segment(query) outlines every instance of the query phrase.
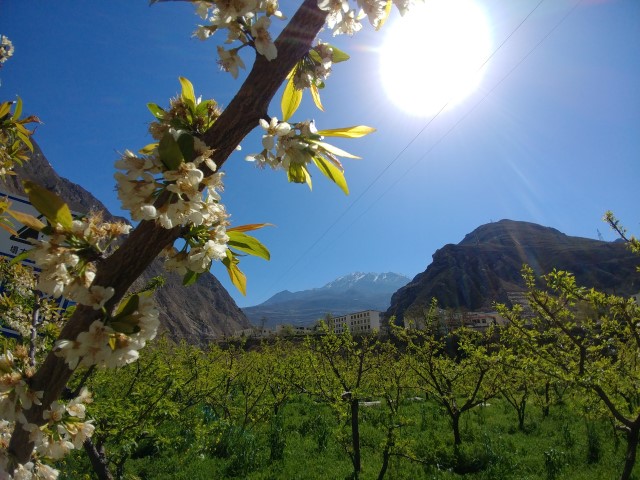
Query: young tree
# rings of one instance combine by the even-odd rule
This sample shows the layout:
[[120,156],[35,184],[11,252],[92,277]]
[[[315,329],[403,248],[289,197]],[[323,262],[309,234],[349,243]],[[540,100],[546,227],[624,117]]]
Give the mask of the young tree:
[[[129,232],[128,226],[104,223],[95,215],[84,221],[74,221],[67,206],[54,195],[31,183],[24,184],[32,203],[44,214],[50,225],[22,217],[23,222],[50,235],[50,240],[39,245],[32,255],[42,269],[39,286],[43,291],[72,298],[80,304],[60,334],[59,342],[33,375],[28,375],[29,391],[43,399],[19,404],[20,415],[9,419],[29,428],[14,428],[2,468],[10,473],[26,468],[39,438],[35,433],[46,423],[77,365],[118,365],[137,359],[137,350],[156,334],[157,313],[148,299],[135,295],[119,306],[131,284],[161,252],[167,253],[169,266],[185,274],[185,283],[191,282],[215,260],[223,261],[234,283],[243,291],[246,281],[237,267],[238,257],[231,248],[267,258],[266,248],[244,233],[257,226],[231,229],[216,189],[220,184],[219,170],[242,139],[258,125],[264,127],[263,152],[251,157],[258,163],[285,170],[290,182],[310,183],[308,168],[311,163],[347,193],[348,189],[337,157],[351,155],[324,142],[322,136],[360,137],[373,131],[366,126],[317,131],[312,122],[286,123],[298,106],[304,89],[309,89],[316,105],[320,105],[319,91],[333,64],[349,57],[325,43],[312,44],[325,23],[336,33],[355,34],[361,27],[360,8],[374,27],[380,27],[390,12],[391,2],[384,0],[341,0],[305,0],[274,42],[268,29],[272,20],[283,18],[276,0],[259,0],[246,2],[205,1],[195,2],[207,22],[196,31],[199,38],[206,38],[218,30],[228,30],[230,40],[241,44],[229,50],[219,47],[221,66],[235,76],[244,65],[237,53],[240,48],[254,48],[257,58],[242,87],[222,113],[213,101],[199,102],[189,81],[181,79],[182,93],[167,110],[150,103],[150,109],[157,120],[149,129],[157,142],[141,150],[140,156],[127,151],[118,164],[119,196],[139,224],[124,241],[116,242],[116,238]],[[288,76],[282,104],[284,122],[268,114],[269,103]],[[404,14],[411,2],[394,0],[395,5]],[[171,246],[179,238],[186,240],[180,252]]]
[[417,381],[416,387],[424,391],[442,406],[450,418],[456,453],[462,442],[460,427],[460,418],[466,412],[482,404],[497,394],[500,388],[496,358],[488,353],[483,335],[465,328],[460,328],[443,337],[436,337],[431,331],[413,330],[405,332],[403,336],[408,345],[410,356],[410,367],[415,373]]
[[307,390],[326,401],[340,419],[345,419],[350,428],[350,439],[344,438],[341,442],[351,458],[354,471],[354,477],[358,478],[362,470],[359,411],[361,400],[370,394],[371,388],[368,381],[374,367],[375,352],[378,342],[370,336],[354,338],[348,328],[341,334],[334,333],[324,323],[320,334],[307,337],[307,344],[309,351],[308,370],[311,374]]
[[523,273],[528,289],[528,300],[536,315],[531,320],[524,320],[521,316],[521,308],[501,309],[502,314],[510,320],[513,334],[534,358],[539,369],[552,377],[579,388],[599,399],[602,408],[626,434],[627,448],[621,479],[628,480],[631,476],[636,459],[636,454],[640,438],[640,366],[637,359],[640,354],[640,306],[633,300],[586,289],[578,286],[573,275],[563,271],[554,271],[543,277],[547,288],[538,288],[532,269],[525,266]]

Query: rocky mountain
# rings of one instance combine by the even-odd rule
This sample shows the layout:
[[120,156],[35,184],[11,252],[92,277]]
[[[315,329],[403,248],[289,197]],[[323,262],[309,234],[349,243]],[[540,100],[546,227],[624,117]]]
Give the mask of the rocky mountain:
[[[202,275],[195,285],[183,288],[180,277],[165,272],[160,261],[156,260],[131,288],[135,290],[145,285],[149,279],[159,275],[166,276],[166,284],[155,293],[162,326],[174,340],[184,339],[190,343],[204,345],[214,338],[231,334],[237,330],[251,327],[249,321],[217,279],[209,273]],[[87,212],[91,210],[102,210],[107,218],[113,218],[102,203],[82,187],[58,175],[47,160],[38,146],[34,143],[34,151],[31,160],[16,170],[17,176],[7,177],[6,182],[0,182],[0,189],[5,192],[25,196],[20,181],[24,179],[30,179],[56,193],[67,202],[72,210],[80,212]]]
[[440,306],[473,311],[491,310],[494,301],[508,303],[507,292],[524,290],[524,285],[520,274],[523,264],[529,264],[537,274],[544,274],[555,268],[573,272],[580,285],[622,295],[631,295],[640,291],[640,274],[635,270],[640,260],[620,242],[607,242],[565,235],[557,230],[532,223],[508,220],[503,220],[481,226],[469,234],[457,245],[449,244],[436,251],[429,267],[393,295],[385,317],[395,316],[398,324],[406,317],[420,317],[432,298],[436,297]]
[[391,295],[399,288],[408,282],[409,278],[399,274],[391,273],[363,273],[357,272],[340,277],[319,288],[295,292],[283,291],[278,293],[260,305],[244,308],[243,310],[253,325],[272,327],[278,324],[311,325],[317,320],[324,317],[328,313],[338,315],[370,309],[383,311],[388,308]]

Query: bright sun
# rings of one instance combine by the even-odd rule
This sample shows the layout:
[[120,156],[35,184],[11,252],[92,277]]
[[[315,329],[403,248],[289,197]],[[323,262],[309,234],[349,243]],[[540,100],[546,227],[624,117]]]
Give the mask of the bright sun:
[[419,2],[402,18],[389,27],[381,54],[380,75],[386,92],[391,102],[411,115],[422,116],[432,116],[445,106],[449,107],[458,103],[475,89],[482,75],[482,65],[490,54],[491,43],[489,30],[484,13],[472,0],[426,0],[424,4]]

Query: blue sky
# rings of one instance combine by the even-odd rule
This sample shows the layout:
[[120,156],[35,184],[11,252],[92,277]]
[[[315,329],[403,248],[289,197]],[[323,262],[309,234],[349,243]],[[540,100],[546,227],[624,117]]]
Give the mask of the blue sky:
[[[307,96],[293,120],[314,118],[319,129],[364,124],[376,127],[377,133],[361,139],[334,143],[364,159],[344,161],[351,193],[349,197],[316,173],[312,192],[304,185],[287,184],[284,172],[263,171],[244,161],[245,154],[259,152],[260,132],[256,130],[242,142],[242,150],[227,161],[224,200],[235,224],[267,222],[277,225],[258,234],[273,254],[270,262],[247,258],[240,265],[249,278],[247,298],[232,289],[220,264],[212,269],[241,307],[258,304],[279,291],[318,287],[339,276],[353,271],[396,272],[412,277],[427,267],[435,250],[448,243],[456,243],[479,225],[505,218],[535,222],[571,235],[596,238],[598,229],[607,240],[615,239],[600,219],[611,208],[632,232],[640,233],[637,195],[640,176],[640,3],[635,0],[546,0],[517,28],[540,0],[477,0],[488,20],[494,50],[509,37],[486,65],[483,79],[472,96],[434,118],[409,116],[389,101],[381,83],[378,64],[387,29],[375,32],[367,25],[353,38],[320,36],[349,53],[352,60],[335,66],[322,95],[325,113],[316,110]],[[115,213],[121,213],[114,189],[113,164],[121,150],[139,148],[149,143],[147,101],[163,104],[178,92],[178,75],[191,79],[198,93],[226,105],[241,84],[216,66],[218,37],[204,43],[189,37],[199,20],[186,2],[162,3],[149,7],[144,0],[114,0],[107,2],[45,2],[0,0],[0,31],[15,43],[15,55],[0,71],[2,99],[23,98],[26,113],[36,113],[43,121],[35,136],[56,171],[91,191]],[[270,113],[280,117],[279,97],[275,98]],[[290,14],[295,3],[284,1],[281,8]],[[387,26],[402,20],[394,11]]]

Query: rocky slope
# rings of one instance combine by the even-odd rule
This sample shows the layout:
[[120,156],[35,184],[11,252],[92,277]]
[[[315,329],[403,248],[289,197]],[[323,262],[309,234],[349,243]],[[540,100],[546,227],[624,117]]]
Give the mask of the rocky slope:
[[[202,275],[196,284],[186,288],[181,285],[181,279],[175,275],[170,275],[165,272],[160,262],[156,260],[133,286],[134,290],[142,287],[150,278],[160,275],[166,276],[166,283],[156,294],[157,305],[161,313],[160,318],[163,327],[174,340],[184,339],[190,343],[203,345],[214,338],[227,335],[250,326],[248,319],[214,276],[208,273]],[[57,194],[67,202],[72,210],[82,212],[93,210],[100,210],[107,212],[105,217],[112,218],[102,203],[80,186],[58,175],[47,160],[38,146],[34,144],[35,150],[31,160],[16,170],[18,176],[8,177],[5,183],[0,182],[0,191],[25,196],[19,180],[24,179],[31,179]]]
[[494,301],[507,303],[507,292],[525,290],[520,274],[523,263],[530,265],[537,274],[547,273],[554,268],[571,271],[575,274],[579,284],[623,295],[630,295],[640,291],[640,275],[636,271],[636,265],[640,264],[640,260],[620,242],[606,242],[566,235],[554,229],[531,223],[507,220],[503,220],[478,227],[456,245],[448,244],[434,253],[432,262],[424,272],[419,274],[407,285],[397,291],[393,296],[385,317],[396,316],[396,321],[401,322],[404,317],[420,316],[434,296],[441,306],[471,310],[490,310]]
[[243,310],[253,324],[257,326],[263,325],[273,327],[278,324],[310,325],[327,314],[340,315],[370,309],[383,311],[388,308],[391,295],[400,287],[408,282],[410,278],[394,273],[362,273],[358,272],[340,277],[322,287],[297,292],[283,291],[275,295],[260,305],[244,308]]

